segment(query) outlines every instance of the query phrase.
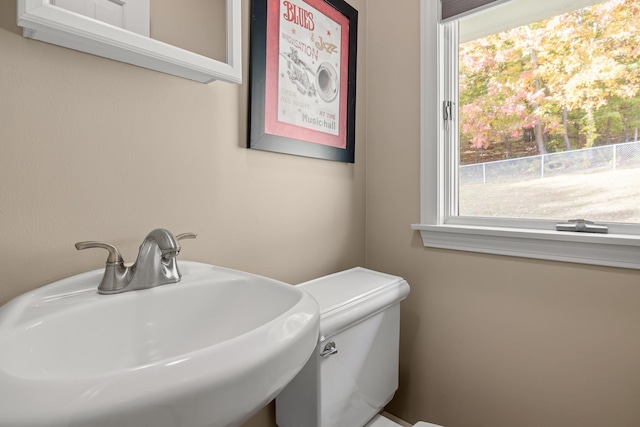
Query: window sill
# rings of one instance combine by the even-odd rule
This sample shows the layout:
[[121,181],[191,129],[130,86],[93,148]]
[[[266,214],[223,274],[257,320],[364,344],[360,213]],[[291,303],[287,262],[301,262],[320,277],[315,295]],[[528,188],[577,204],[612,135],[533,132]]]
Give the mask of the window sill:
[[520,257],[634,269],[640,269],[640,237],[616,234],[569,233],[546,230],[534,230],[511,228],[471,226],[465,225],[439,225],[415,224],[411,227],[420,232],[425,247],[457,250]]

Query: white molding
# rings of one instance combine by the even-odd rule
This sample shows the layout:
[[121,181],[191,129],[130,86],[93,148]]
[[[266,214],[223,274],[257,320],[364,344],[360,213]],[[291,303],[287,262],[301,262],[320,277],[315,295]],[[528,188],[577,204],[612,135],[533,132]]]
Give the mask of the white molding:
[[488,4],[489,7],[476,13],[472,11],[471,15],[461,19],[462,23],[460,31],[460,42],[465,42],[486,36],[497,32],[504,31],[554,16],[566,13],[603,2],[604,0],[537,0],[533,2],[526,0],[506,0]]
[[501,229],[497,228],[453,225],[435,225],[413,224],[412,229],[420,231],[425,247],[466,251],[538,259],[634,269],[640,269],[640,238],[636,236],[614,235],[601,235],[585,233],[564,233],[552,231],[517,229]]
[[18,25],[24,28],[24,36],[139,66],[205,83],[217,80],[233,83],[242,83],[241,6],[241,0],[226,0],[227,18],[227,62],[218,61],[138,34],[97,21],[51,5],[49,0],[18,0]]
[[438,109],[445,98],[444,88],[438,86],[444,71],[445,56],[438,38],[444,37],[444,28],[438,21],[438,3],[431,0],[421,0],[421,189],[421,224],[413,224],[412,228],[420,232],[425,247],[446,249],[604,266],[640,269],[640,233],[637,225],[623,224],[608,224],[610,234],[572,233],[555,231],[555,221],[515,220],[499,218],[476,218],[451,216],[451,201],[446,189],[452,184],[445,162],[450,154],[442,141],[445,137]]

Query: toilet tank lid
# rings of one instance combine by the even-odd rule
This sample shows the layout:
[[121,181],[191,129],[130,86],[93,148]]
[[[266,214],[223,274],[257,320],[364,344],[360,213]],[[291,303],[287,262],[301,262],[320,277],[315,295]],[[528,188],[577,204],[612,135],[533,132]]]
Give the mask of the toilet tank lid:
[[321,315],[320,330],[321,340],[326,338],[353,324],[373,315],[406,298],[409,292],[409,285],[403,278],[359,267],[347,270],[326,276],[296,285],[316,299],[319,305]]

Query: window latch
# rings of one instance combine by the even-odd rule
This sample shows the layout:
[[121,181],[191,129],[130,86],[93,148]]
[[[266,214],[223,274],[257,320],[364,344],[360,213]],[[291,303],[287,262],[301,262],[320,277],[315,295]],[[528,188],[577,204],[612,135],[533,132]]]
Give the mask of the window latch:
[[453,121],[454,120],[453,113],[453,107],[454,103],[451,101],[443,101],[443,119],[445,130],[445,131],[449,132],[449,121]]
[[581,219],[576,219],[574,220],[570,220],[565,223],[560,223],[556,224],[556,231],[580,232],[589,233],[595,233],[608,234],[608,227],[604,225],[596,224],[594,222]]

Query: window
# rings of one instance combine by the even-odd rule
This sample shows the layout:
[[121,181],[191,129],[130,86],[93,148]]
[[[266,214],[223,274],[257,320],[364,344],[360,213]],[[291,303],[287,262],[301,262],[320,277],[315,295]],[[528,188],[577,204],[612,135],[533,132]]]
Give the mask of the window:
[[[437,2],[422,0],[422,131],[423,191],[421,223],[413,226],[422,233],[425,246],[634,268],[640,268],[640,145],[638,134],[640,118],[640,0],[609,0],[595,5],[589,0],[515,0],[497,2],[480,12],[441,24]],[[596,221],[596,226],[568,222],[580,218]],[[608,228],[608,234],[560,231],[570,229],[600,232]]]

